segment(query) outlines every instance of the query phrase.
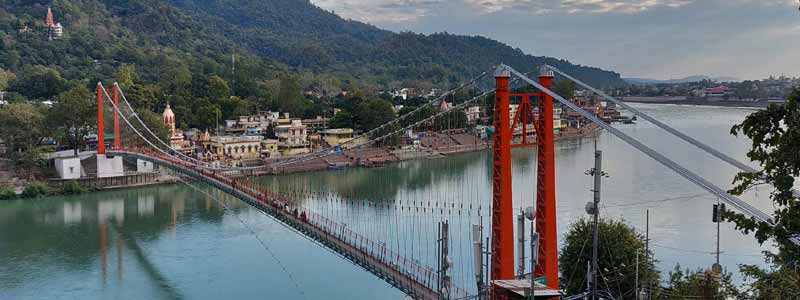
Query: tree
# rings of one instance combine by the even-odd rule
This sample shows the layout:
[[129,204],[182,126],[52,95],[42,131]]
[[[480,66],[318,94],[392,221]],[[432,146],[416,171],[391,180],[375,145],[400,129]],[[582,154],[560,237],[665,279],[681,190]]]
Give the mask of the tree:
[[[76,156],[85,146],[85,139],[90,133],[96,129],[96,111],[97,107],[89,90],[84,85],[78,85],[58,96],[58,100],[51,110],[48,117],[49,127],[57,133],[56,135],[63,145],[71,146]],[[99,144],[105,141],[98,141]]]
[[16,75],[12,72],[1,69],[0,70],[0,91],[4,91],[8,89],[9,88],[9,84],[12,82],[16,79]]
[[353,114],[355,126],[357,130],[368,131],[378,127],[394,119],[395,115],[392,104],[386,100],[376,99],[370,99],[362,101],[356,106]]
[[228,84],[225,80],[218,76],[214,75],[214,76],[209,77],[207,85],[208,85],[208,95],[212,102],[219,103],[222,101],[228,100],[231,96],[230,88]]
[[132,87],[139,79],[135,66],[126,64],[118,68],[114,74],[114,78],[121,88],[126,89]]
[[[636,273],[636,258],[638,253],[639,258],[638,275],[640,288],[652,287],[658,287],[659,275],[652,260],[645,260],[645,238],[640,234],[636,233],[634,229],[620,221],[601,219],[599,223],[599,246],[598,263],[600,272],[598,285],[599,289],[608,291],[619,298],[630,298],[635,291]],[[586,292],[587,265],[592,259],[593,221],[586,219],[581,219],[570,227],[564,238],[564,243],[560,251],[559,264],[562,287],[569,296]],[[652,257],[652,252],[648,255]]]
[[658,299],[669,300],[699,299],[710,300],[724,300],[736,298],[740,293],[732,282],[731,273],[715,274],[709,270],[700,270],[693,272],[687,269],[682,271],[680,265],[676,265],[675,269],[669,273],[669,280],[666,286],[659,293]]
[[566,99],[571,99],[574,95],[576,88],[575,83],[569,80],[561,80],[555,83],[553,90],[556,93]]
[[285,77],[281,79],[277,102],[279,108],[281,112],[287,112],[291,114],[291,116],[301,116],[304,110],[300,87],[296,79],[292,77]]
[[17,78],[13,87],[14,90],[30,99],[49,99],[64,91],[66,84],[66,80],[64,80],[59,72],[55,69],[39,65],[26,67]]
[[329,120],[329,126],[332,128],[353,128],[353,116],[349,111],[345,110],[341,110]]
[[26,153],[33,151],[38,146],[42,143],[45,133],[44,123],[45,117],[43,109],[27,103],[12,103],[0,109],[0,138],[6,145],[9,152],[9,156],[15,164],[20,162],[24,158]]
[[735,212],[727,212],[725,217],[736,224],[737,228],[747,234],[753,231],[760,244],[772,239],[778,244],[780,252],[791,257],[800,258],[800,246],[794,245],[789,239],[793,237],[800,237],[800,199],[793,193],[795,177],[800,177],[800,118],[800,89],[796,89],[784,105],[772,105],[766,109],[749,115],[742,123],[733,127],[731,131],[733,135],[743,134],[751,140],[751,149],[747,154],[748,158],[760,164],[763,170],[752,173],[738,173],[734,179],[736,186],[731,192],[739,196],[755,185],[771,184],[775,190],[770,195],[775,209],[772,216],[776,226],[772,226]]
[[[777,245],[778,254],[767,253],[767,261],[771,263],[770,270],[763,270],[754,266],[742,266],[742,272],[755,281],[752,292],[761,299],[776,299],[769,295],[800,295],[800,247],[792,242],[792,238],[800,239],[800,199],[795,192],[795,178],[800,177],[800,89],[795,89],[786,102],[781,105],[771,105],[766,109],[752,113],[741,123],[732,128],[731,133],[737,136],[741,133],[751,140],[751,148],[747,154],[748,158],[760,164],[761,170],[752,173],[744,172],[737,174],[734,179],[735,186],[731,193],[740,195],[754,186],[765,184],[773,185],[774,189],[770,196],[774,209],[772,213],[773,226],[737,212],[728,211],[724,214],[724,218],[736,224],[736,228],[746,234],[753,232],[760,244],[770,241]],[[773,279],[777,277],[795,279],[794,284],[774,285]]]

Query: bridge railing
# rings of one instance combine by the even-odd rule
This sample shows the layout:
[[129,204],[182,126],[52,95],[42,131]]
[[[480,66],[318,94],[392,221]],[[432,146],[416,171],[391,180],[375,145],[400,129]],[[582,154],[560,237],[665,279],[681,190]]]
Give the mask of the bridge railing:
[[[227,173],[222,171],[203,168],[192,163],[155,151],[144,149],[126,149],[118,148],[111,151],[131,153],[155,158],[215,180],[228,186],[257,200],[257,205],[277,210],[299,222],[306,224],[358,250],[362,256],[366,256],[401,274],[434,292],[441,293],[438,289],[439,275],[437,271],[395,252],[383,242],[375,241],[348,228],[346,224],[337,222],[310,210],[295,205],[288,196],[270,191],[264,187],[245,179],[234,178]],[[458,298],[466,297],[470,294],[464,290],[450,284],[447,288],[451,296]],[[395,282],[404,283],[398,278],[392,278]],[[387,277],[392,274],[382,274]],[[414,286],[410,282],[408,287]]]

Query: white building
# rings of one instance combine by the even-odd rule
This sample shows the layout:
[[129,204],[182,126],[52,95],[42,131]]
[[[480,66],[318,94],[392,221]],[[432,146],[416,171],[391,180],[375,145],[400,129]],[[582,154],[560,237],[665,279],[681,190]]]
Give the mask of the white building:
[[481,115],[481,111],[479,106],[470,106],[466,108],[465,107],[464,111],[467,117],[467,120],[469,124],[474,124],[479,120],[480,120]]

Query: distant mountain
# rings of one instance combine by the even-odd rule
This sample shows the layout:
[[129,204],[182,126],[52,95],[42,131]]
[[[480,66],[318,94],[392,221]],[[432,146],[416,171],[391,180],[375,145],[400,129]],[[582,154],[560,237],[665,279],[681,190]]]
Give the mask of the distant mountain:
[[742,80],[732,77],[713,77],[705,75],[694,75],[696,76],[691,76],[680,79],[660,80],[655,79],[639,78],[622,78],[627,82],[631,84],[645,85],[652,84],[670,84],[687,83],[698,82],[708,80],[716,82],[737,82]]
[[[48,0],[7,0],[0,3],[0,29],[7,42],[1,45],[0,68],[17,71],[24,66],[34,64],[57,66],[67,79],[103,78],[109,76],[114,67],[124,64],[136,64],[144,80],[158,80],[165,75],[164,67],[188,68],[194,75],[216,74],[239,85],[244,81],[266,79],[276,72],[324,74],[348,82],[362,82],[379,85],[408,80],[423,80],[446,86],[457,84],[502,61],[521,70],[530,70],[541,64],[552,64],[596,86],[620,86],[626,84],[617,73],[597,68],[577,65],[561,59],[529,55],[520,50],[484,37],[455,35],[444,33],[425,35],[406,32],[396,33],[355,21],[347,20],[315,6],[308,0],[61,0],[52,2]],[[41,39],[42,25],[47,5],[52,5],[56,20],[64,24],[65,36],[62,40],[49,43]],[[238,58],[237,71],[255,67],[243,78],[234,79],[231,73],[234,52]],[[21,32],[26,27],[41,34],[38,38]]]

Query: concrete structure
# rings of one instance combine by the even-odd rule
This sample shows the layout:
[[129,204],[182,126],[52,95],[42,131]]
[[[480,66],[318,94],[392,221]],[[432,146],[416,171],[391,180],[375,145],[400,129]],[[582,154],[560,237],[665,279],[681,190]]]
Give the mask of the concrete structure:
[[263,137],[257,136],[217,136],[211,138],[210,142],[206,145],[206,150],[216,157],[218,159],[233,159],[237,160],[242,159],[248,159],[257,158],[261,156],[262,147],[261,144]]
[[354,130],[350,128],[340,128],[336,129],[332,129],[326,130],[322,132],[322,139],[329,145],[333,147],[338,146],[353,139],[354,134]]
[[266,158],[271,158],[280,157],[279,146],[279,141],[275,139],[266,139],[261,142],[261,157]]
[[154,171],[154,165],[150,162],[144,160],[138,159],[137,160],[137,172],[140,173],[149,173]]
[[60,179],[77,179],[81,178],[81,173],[82,169],[80,157],[73,156],[71,157],[59,157],[54,160],[55,164],[56,171]]
[[292,119],[288,125],[280,125],[274,128],[274,132],[279,141],[279,150],[283,156],[288,156],[308,153],[311,151],[308,139],[308,132],[306,126],[302,124],[302,121],[298,119]]
[[307,130],[310,132],[316,133],[324,130],[328,129],[328,121],[330,120],[321,116],[317,116],[316,118],[312,119],[303,119],[301,122],[302,125],[306,126]]
[[108,156],[105,154],[96,154],[97,162],[97,178],[103,178],[125,176],[124,171],[122,157],[118,156]]
[[230,120],[226,120],[225,128],[225,132],[229,134],[262,134],[266,133],[270,126],[277,123],[280,118],[280,114],[277,112],[268,111],[264,112],[260,112],[255,115],[244,116],[240,116],[236,119]]
[[480,120],[481,114],[480,106],[469,106],[464,109],[465,115],[466,113],[468,123],[470,124],[474,124],[478,121]]

